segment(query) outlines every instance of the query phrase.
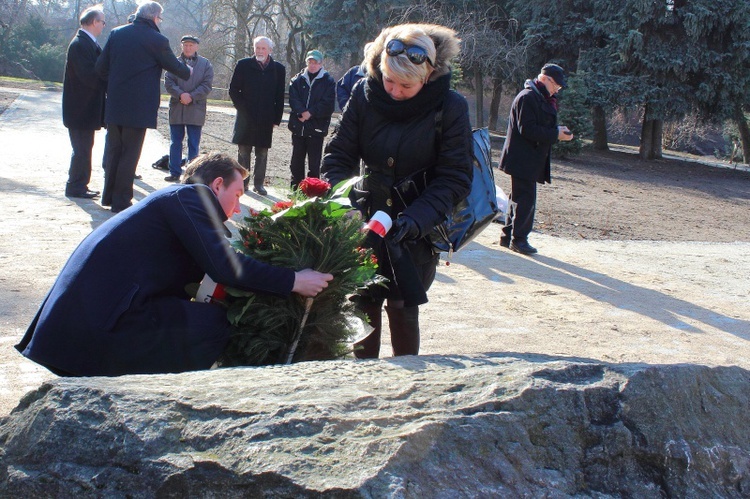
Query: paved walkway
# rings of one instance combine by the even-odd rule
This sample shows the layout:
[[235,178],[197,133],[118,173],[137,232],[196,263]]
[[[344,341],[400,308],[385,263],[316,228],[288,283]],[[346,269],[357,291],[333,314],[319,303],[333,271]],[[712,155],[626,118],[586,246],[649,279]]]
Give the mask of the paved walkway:
[[[536,355],[549,357],[573,357],[613,362],[696,363],[750,366],[750,244],[571,241],[534,234],[534,242],[541,254],[532,259],[498,248],[499,228],[494,224],[455,257],[450,267],[441,265],[427,305],[423,309],[422,353],[457,353],[502,352],[508,355]],[[22,90],[22,94],[0,117],[0,141],[3,153],[0,163],[0,380],[0,417],[10,412],[24,393],[54,376],[18,354],[12,346],[21,338],[57,274],[81,239],[112,214],[95,200],[69,199],[63,196],[71,147],[60,117],[60,93]],[[155,131],[148,131],[138,171],[144,179],[135,182],[137,200],[166,185],[163,171],[151,169],[150,163],[167,152],[167,145]],[[103,178],[100,161],[104,139],[104,131],[96,137],[91,188],[101,190]],[[258,205],[262,200],[254,195],[244,197],[245,204]],[[383,345],[383,356],[390,355],[390,347]],[[272,200],[280,195],[271,190]]]

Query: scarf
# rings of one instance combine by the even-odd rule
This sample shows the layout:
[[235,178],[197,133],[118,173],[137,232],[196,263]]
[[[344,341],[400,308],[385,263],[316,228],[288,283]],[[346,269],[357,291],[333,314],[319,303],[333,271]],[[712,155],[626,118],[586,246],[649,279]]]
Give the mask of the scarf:
[[540,92],[545,99],[547,103],[549,103],[557,112],[558,108],[557,98],[553,95],[550,95],[545,85],[541,82],[536,79],[532,82]]
[[368,76],[364,88],[366,101],[374,108],[390,120],[398,122],[406,121],[410,119],[442,106],[443,101],[450,90],[450,83],[451,75],[448,73],[424,85],[417,95],[407,100],[401,101],[394,100],[385,90],[382,82],[378,77]]

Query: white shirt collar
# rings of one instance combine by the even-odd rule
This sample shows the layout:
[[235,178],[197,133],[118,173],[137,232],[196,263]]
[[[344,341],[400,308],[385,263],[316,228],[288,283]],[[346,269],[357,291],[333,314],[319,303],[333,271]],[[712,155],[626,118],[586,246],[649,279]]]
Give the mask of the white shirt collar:
[[85,28],[81,27],[80,29],[83,31],[98,45],[98,42],[95,36],[86,30]]

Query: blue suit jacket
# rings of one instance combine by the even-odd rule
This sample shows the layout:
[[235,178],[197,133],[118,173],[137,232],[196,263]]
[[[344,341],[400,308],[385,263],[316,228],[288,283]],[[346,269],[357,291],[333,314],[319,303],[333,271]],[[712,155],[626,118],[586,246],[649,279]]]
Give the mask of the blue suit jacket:
[[162,70],[168,71],[183,79],[189,79],[190,69],[176,58],[171,49],[167,38],[162,35],[153,20],[137,17],[132,24],[118,27],[111,31],[107,42],[96,64],[96,72],[108,82],[105,115],[105,123],[135,128],[156,128],[158,110],[160,102],[160,90]]
[[16,346],[25,356],[60,374],[81,375],[116,375],[130,373],[176,372],[209,368],[221,353],[229,337],[229,325],[224,308],[212,304],[192,302],[184,289],[187,284],[200,282],[206,272],[216,282],[243,289],[280,295],[290,294],[295,280],[293,270],[270,266],[235,252],[226,238],[225,216],[214,193],[206,185],[175,185],[156,191],[137,204],[105,222],[83,240],[65,265],[20,344]]

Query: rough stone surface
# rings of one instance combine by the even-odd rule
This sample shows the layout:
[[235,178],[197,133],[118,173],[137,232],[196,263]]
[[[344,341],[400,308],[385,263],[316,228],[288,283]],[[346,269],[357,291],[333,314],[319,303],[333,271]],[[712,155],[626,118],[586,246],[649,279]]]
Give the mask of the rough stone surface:
[[410,357],[368,362],[315,362],[264,368],[239,368],[173,375],[108,378],[56,379],[27,394],[16,409],[0,421],[0,497],[307,497],[323,495],[337,497],[750,497],[750,372],[737,367],[669,366],[552,361],[545,357],[508,358],[499,355]]

